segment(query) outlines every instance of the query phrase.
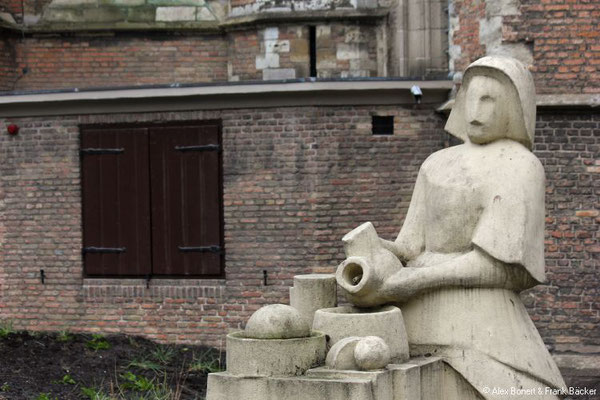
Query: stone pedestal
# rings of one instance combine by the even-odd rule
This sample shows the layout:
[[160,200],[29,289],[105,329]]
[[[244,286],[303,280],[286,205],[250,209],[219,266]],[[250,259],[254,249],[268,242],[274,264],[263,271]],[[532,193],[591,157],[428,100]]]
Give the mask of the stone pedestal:
[[255,400],[428,400],[467,400],[482,399],[453,369],[436,357],[414,358],[405,363],[388,365],[385,369],[373,371],[339,371],[321,367],[308,370],[305,375],[296,377],[279,377],[237,376],[227,372],[209,374],[207,400],[236,400],[240,399]]

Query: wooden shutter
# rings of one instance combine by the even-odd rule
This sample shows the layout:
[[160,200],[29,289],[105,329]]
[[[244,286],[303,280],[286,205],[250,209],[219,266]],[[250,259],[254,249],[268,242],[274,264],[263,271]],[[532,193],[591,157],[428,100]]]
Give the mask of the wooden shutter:
[[218,125],[153,128],[149,129],[150,168],[151,180],[153,275],[219,276],[222,272],[222,254],[220,160],[220,131]]
[[85,270],[87,275],[119,276],[128,275],[135,276],[151,274],[149,185],[148,166],[148,138],[145,129],[112,129],[82,129],[81,138],[83,217],[83,246]]

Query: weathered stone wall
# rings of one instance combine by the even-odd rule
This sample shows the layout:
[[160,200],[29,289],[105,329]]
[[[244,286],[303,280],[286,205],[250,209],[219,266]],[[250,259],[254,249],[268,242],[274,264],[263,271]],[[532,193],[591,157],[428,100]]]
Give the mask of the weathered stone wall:
[[534,75],[538,93],[558,94],[600,93],[600,32],[597,28],[600,17],[600,3],[596,1],[550,1],[537,0],[529,1],[507,0],[484,1],[472,0],[455,0],[451,6],[450,33],[450,70],[458,72],[464,70],[469,63],[486,54],[502,54],[516,57],[529,64]]
[[50,29],[87,29],[91,27],[95,29],[111,27],[118,29],[128,28],[133,29],[167,26],[180,27],[193,26],[200,27],[204,25],[217,23],[227,17],[227,0],[117,0],[108,2],[100,0],[30,0],[25,2],[25,13],[22,21],[26,26]]
[[[49,118],[25,118],[0,121],[0,133],[11,122],[19,124],[21,131],[17,136],[0,134],[0,319],[13,321],[18,329],[63,329],[142,334],[158,340],[204,343],[219,346],[227,329],[240,327],[254,311],[264,304],[288,301],[288,289],[295,274],[332,271],[343,258],[340,238],[362,221],[372,220],[383,237],[391,238],[397,233],[407,208],[419,165],[430,153],[443,146],[445,135],[442,130],[443,118],[430,109],[387,107],[309,107],[227,111],[113,115]],[[227,280],[153,280],[148,291],[144,281],[89,279],[83,280],[79,148],[78,124],[208,119],[221,118],[223,122],[224,198],[226,267]],[[371,136],[371,118],[373,114],[396,115],[396,136]],[[263,270],[268,271],[268,286],[263,286]],[[46,284],[40,282],[40,268],[45,270]]]
[[284,26],[272,26],[253,31],[235,31],[230,34],[229,80],[233,81],[256,80],[276,80],[302,78],[309,77],[309,46],[308,27],[300,25],[288,25]]
[[230,0],[230,4],[231,10],[230,15],[234,17],[239,16],[261,13],[295,11],[319,11],[342,10],[371,9],[379,7],[389,7],[395,0]]
[[[230,34],[229,80],[235,81],[254,80],[277,80],[310,77],[309,38],[308,26],[303,25],[269,26],[256,32],[250,31],[235,31]],[[373,77],[382,76],[380,72],[384,70],[384,61],[378,53],[377,27],[369,25],[332,23],[316,25],[316,42],[317,52],[316,57],[317,77],[322,78]]]
[[317,25],[317,65],[318,77],[329,78],[370,77],[385,76],[382,71],[384,61],[378,58],[378,43],[379,39],[377,34],[378,28],[375,26],[348,24]]

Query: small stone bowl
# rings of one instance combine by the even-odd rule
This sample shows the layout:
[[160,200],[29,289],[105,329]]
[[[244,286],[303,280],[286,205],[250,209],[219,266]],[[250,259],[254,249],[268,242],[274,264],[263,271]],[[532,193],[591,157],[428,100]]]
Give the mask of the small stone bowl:
[[400,363],[409,360],[409,349],[407,335],[400,309],[390,305],[374,308],[359,308],[351,306],[345,306],[323,309],[316,311],[312,329],[320,331],[329,336],[328,349],[341,339],[355,336],[359,337],[372,336],[377,336],[383,339],[390,349],[392,362]]
[[323,364],[326,356],[326,345],[325,334],[317,331],[312,331],[310,336],[301,338],[277,339],[262,339],[246,338],[243,331],[239,331],[227,335],[226,341],[227,345],[226,354],[227,372],[234,375],[249,376],[294,376],[301,375],[309,369]]

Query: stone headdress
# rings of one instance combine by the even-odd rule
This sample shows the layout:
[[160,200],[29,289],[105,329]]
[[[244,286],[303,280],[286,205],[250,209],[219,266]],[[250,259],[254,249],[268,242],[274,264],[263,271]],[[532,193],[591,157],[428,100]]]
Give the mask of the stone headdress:
[[465,71],[462,85],[458,93],[451,113],[445,126],[445,130],[464,141],[468,141],[467,134],[467,122],[465,117],[466,93],[472,78],[480,75],[492,77],[504,83],[508,83],[507,88],[512,95],[509,97],[510,106],[508,126],[506,137],[521,143],[531,150],[533,146],[536,114],[535,89],[533,79],[526,66],[517,60],[510,58],[494,56],[486,56],[472,63]]

